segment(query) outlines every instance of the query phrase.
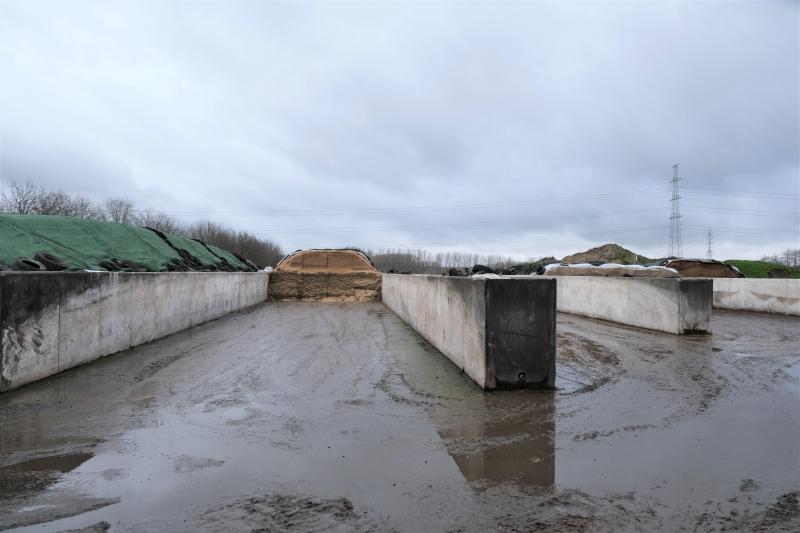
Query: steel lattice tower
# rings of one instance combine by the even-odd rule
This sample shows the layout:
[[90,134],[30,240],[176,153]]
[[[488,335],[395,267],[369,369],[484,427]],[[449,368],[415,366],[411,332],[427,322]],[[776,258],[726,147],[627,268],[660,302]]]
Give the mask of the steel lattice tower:
[[707,235],[707,259],[713,259],[712,242],[713,244],[713,235],[710,228],[709,229]]
[[673,165],[673,177],[671,181],[672,188],[671,207],[669,244],[668,257],[682,257],[681,217],[680,210],[679,182],[681,179],[678,174],[679,164]]

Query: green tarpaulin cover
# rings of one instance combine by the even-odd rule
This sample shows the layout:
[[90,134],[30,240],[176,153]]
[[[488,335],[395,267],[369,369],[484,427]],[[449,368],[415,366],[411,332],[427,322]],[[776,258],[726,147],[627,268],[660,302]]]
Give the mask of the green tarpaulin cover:
[[170,271],[184,270],[213,271],[217,270],[240,271],[254,270],[255,266],[225,250],[180,236],[122,224],[62,216],[38,215],[0,214],[0,270],[35,270],[37,262],[53,269],[66,268],[72,270]]

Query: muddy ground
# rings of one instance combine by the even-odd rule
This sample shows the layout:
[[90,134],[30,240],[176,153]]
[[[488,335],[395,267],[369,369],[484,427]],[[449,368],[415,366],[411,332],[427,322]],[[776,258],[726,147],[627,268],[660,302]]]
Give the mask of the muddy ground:
[[558,391],[484,393],[381,304],[276,303],[253,308],[0,396],[0,528],[24,531],[451,531],[800,530],[800,318],[715,311],[712,336],[678,337],[565,315],[558,316]]

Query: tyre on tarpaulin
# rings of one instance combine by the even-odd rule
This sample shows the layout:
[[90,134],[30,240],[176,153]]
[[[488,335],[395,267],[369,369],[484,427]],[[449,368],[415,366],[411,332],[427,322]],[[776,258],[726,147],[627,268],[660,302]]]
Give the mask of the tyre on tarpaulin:
[[472,268],[472,274],[497,274],[496,270],[488,266],[480,264],[475,264]]
[[42,263],[34,259],[30,258],[20,258],[15,261],[13,265],[13,269],[19,271],[45,271],[48,269]]
[[51,271],[62,271],[68,269],[68,264],[53,254],[44,251],[37,253],[33,259],[45,266],[46,270]]

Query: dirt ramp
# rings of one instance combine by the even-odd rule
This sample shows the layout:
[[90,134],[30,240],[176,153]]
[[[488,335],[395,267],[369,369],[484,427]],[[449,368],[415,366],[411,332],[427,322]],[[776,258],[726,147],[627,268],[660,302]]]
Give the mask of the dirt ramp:
[[322,249],[299,251],[290,254],[279,263],[270,277],[269,286],[269,299],[276,301],[366,302],[381,300],[381,274],[363,252],[350,249]]

